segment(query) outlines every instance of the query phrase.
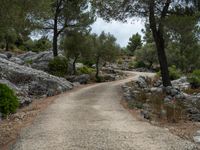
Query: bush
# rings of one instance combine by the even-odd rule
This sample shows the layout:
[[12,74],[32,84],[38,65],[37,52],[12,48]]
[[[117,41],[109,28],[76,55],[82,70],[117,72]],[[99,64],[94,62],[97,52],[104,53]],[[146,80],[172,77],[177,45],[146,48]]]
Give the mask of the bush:
[[4,117],[12,113],[16,112],[16,110],[19,106],[19,102],[18,99],[14,93],[13,90],[11,90],[8,86],[4,84],[0,84],[0,111],[3,115]]
[[[169,67],[169,75],[171,80],[175,80],[180,78],[181,76],[181,71],[176,68],[176,66],[172,65],[174,66]],[[159,76],[161,76],[161,72],[160,71],[156,74]]]
[[194,88],[200,88],[200,70],[194,70],[190,76],[189,77],[189,81],[193,89]]
[[92,74],[95,70],[92,68],[86,67],[88,66],[84,66],[82,67],[77,70],[78,74]]
[[175,80],[181,77],[181,73],[180,70],[177,69],[176,66],[172,65],[174,66],[169,67],[169,75],[171,80]]
[[49,68],[49,73],[51,73],[51,74],[56,76],[63,77],[68,73],[68,60],[64,57],[55,57],[54,59],[50,61],[48,66]]
[[147,67],[145,63],[142,61],[137,61],[134,65],[135,68],[146,68]]

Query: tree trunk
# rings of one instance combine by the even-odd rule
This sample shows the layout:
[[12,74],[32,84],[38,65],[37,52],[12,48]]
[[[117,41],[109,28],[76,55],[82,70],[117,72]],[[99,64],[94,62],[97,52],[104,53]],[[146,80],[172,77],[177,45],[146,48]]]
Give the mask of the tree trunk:
[[168,64],[166,55],[165,50],[165,44],[163,36],[162,38],[158,33],[158,39],[155,40],[156,44],[157,51],[159,63],[160,63],[161,74],[162,78],[163,84],[165,87],[170,86],[171,86],[171,83],[169,75]]
[[76,62],[78,58],[79,57],[75,57],[75,58],[73,62],[73,75],[77,74],[76,73]]
[[96,76],[95,76],[97,80],[99,77],[99,57],[97,57],[96,64]]
[[154,40],[156,45],[158,58],[160,65],[161,73],[163,84],[166,88],[166,86],[171,86],[171,82],[170,80],[168,66],[167,59],[165,51],[165,45],[164,34],[163,36],[164,31],[163,22],[168,10],[169,6],[171,2],[171,0],[167,0],[163,9],[161,15],[159,22],[160,23],[157,23],[155,15],[155,0],[154,2],[153,0],[149,2],[149,20],[150,26],[153,36]]
[[58,40],[58,27],[57,29],[58,23],[58,17],[56,12],[54,20],[54,26],[53,33],[54,31],[53,38],[53,53],[54,57],[58,56],[58,42],[57,44]]

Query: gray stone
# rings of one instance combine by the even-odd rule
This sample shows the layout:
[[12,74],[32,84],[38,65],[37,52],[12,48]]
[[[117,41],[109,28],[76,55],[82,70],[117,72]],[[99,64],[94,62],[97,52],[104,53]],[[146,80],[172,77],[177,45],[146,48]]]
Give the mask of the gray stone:
[[69,82],[63,78],[56,77],[48,74],[42,71],[37,70],[11,62],[7,60],[0,58],[0,78],[3,79],[7,80],[14,85],[24,91],[25,91],[23,94],[27,95],[38,96],[48,95],[48,93],[54,93],[50,95],[55,95],[64,92],[64,91],[72,89],[73,85]]
[[0,54],[0,58],[7,59],[8,59],[6,55],[4,54]]
[[158,87],[154,87],[149,90],[153,93],[159,93],[163,92],[163,89]]
[[24,65],[26,63],[24,61],[19,58],[15,57],[12,57],[8,60],[10,61],[20,65]]
[[147,78],[143,76],[139,76],[136,82],[140,88],[147,88],[148,86],[147,82]]
[[90,76],[87,74],[81,74],[83,75],[75,76],[70,76],[66,77],[68,81],[69,80],[71,82],[79,82],[81,84],[87,84],[90,79]]

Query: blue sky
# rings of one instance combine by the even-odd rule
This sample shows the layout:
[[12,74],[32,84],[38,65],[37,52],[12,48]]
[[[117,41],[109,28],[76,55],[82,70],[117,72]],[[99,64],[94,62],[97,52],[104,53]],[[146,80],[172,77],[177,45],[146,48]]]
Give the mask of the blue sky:
[[142,34],[141,29],[145,28],[144,27],[144,22],[140,20],[136,19],[135,21],[129,21],[125,23],[114,21],[108,23],[103,20],[104,19],[98,18],[96,22],[92,25],[92,32],[95,33],[99,34],[103,31],[105,31],[107,34],[108,32],[114,35],[117,39],[117,43],[120,44],[121,47],[125,47],[127,44],[130,37],[134,34],[138,32],[138,33]]

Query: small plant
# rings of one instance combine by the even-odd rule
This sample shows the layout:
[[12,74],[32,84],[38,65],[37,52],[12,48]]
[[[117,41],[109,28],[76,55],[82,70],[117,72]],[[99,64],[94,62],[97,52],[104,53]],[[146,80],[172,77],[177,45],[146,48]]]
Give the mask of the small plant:
[[80,68],[79,68],[77,72],[79,73],[77,74],[91,74],[96,71],[95,70],[95,69],[87,67],[88,66],[84,66]]
[[68,60],[64,57],[55,57],[54,59],[50,61],[48,67],[49,67],[49,71],[51,74],[56,76],[63,77],[67,74],[68,70]]
[[10,114],[13,113],[15,113],[18,107],[19,107],[19,103],[18,99],[13,91],[14,90],[11,90],[8,86],[4,84],[0,84],[0,111],[3,115],[5,117]]
[[200,70],[194,70],[190,76],[189,77],[189,81],[193,89],[194,88],[200,88]]
[[29,64],[31,64],[29,65],[33,64],[33,60],[28,60],[24,63]]

